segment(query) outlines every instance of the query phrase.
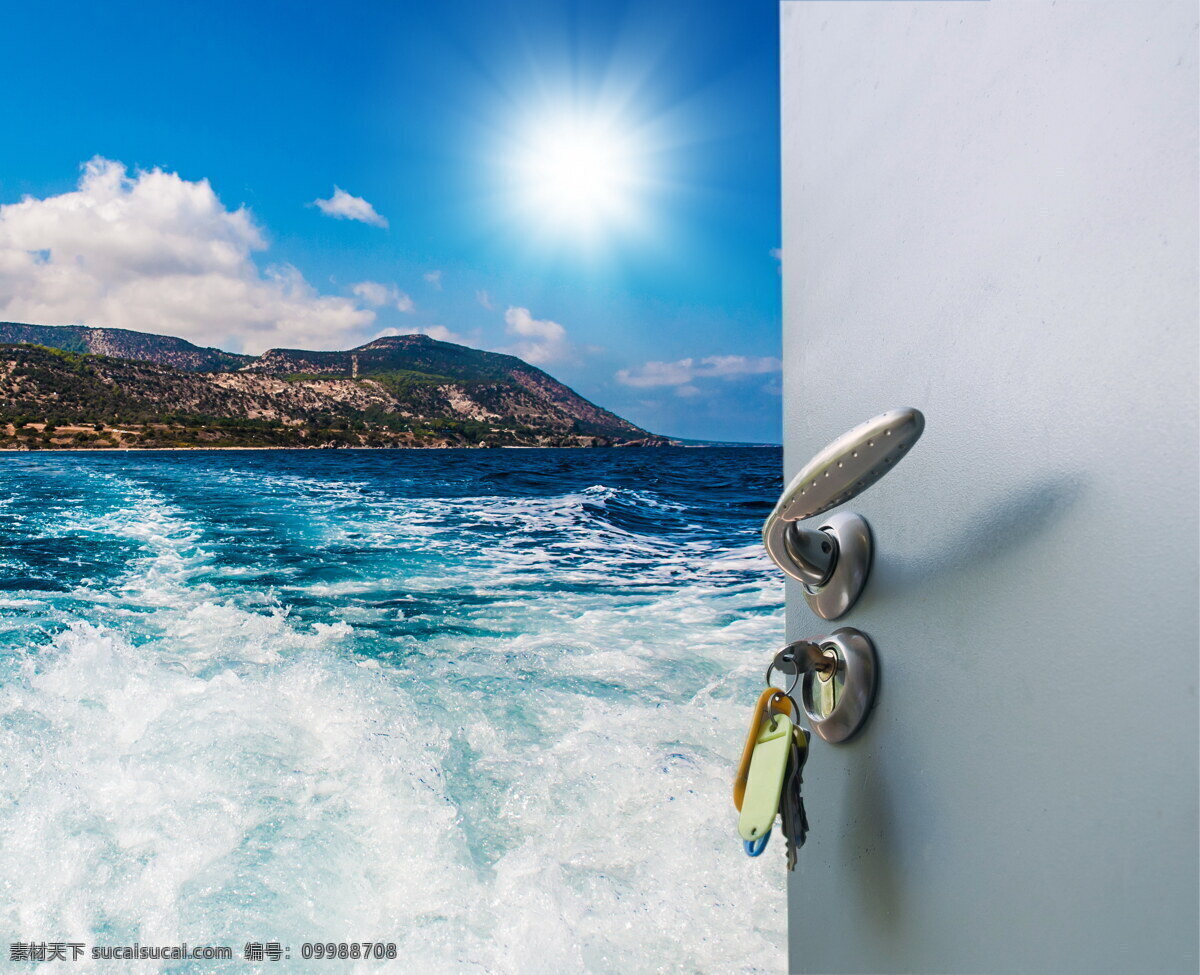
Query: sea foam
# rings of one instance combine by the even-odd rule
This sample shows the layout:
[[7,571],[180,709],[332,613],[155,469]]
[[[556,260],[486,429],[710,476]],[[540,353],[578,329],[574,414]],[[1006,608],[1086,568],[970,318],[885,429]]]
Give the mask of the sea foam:
[[[785,966],[782,856],[747,860],[736,835],[728,783],[766,657],[782,638],[782,587],[753,539],[757,524],[714,498],[618,485],[620,458],[588,460],[527,495],[504,494],[470,467],[450,486],[430,482],[431,460],[349,461],[350,473],[310,454],[238,457],[88,459],[66,474],[52,457],[29,459],[0,518],[10,554],[7,568],[58,587],[10,592],[1,610],[0,754],[5,757],[0,806],[0,916],[11,941],[232,945],[234,962],[126,962],[129,971],[507,972],[774,972]],[[303,942],[395,941],[396,961],[300,962]],[[291,948],[289,963],[242,961],[244,943],[275,941]],[[513,466],[537,467],[538,451],[487,458],[498,481]],[[777,453],[737,452],[729,467],[777,465]],[[72,971],[112,971],[113,962],[79,961]],[[54,551],[70,552],[74,563],[52,563]]]

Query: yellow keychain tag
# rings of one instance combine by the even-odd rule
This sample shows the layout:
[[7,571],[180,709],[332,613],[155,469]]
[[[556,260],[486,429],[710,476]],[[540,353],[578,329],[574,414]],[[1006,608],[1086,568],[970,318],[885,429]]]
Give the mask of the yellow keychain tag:
[[733,802],[739,812],[742,808],[752,756],[763,720],[773,699],[776,706],[791,716],[793,703],[776,688],[768,687],[760,696],[754,707],[746,740],[733,785]]
[[792,739],[793,722],[786,714],[772,713],[762,721],[753,747],[738,825],[739,834],[745,842],[748,854],[757,856],[765,846],[777,815]]

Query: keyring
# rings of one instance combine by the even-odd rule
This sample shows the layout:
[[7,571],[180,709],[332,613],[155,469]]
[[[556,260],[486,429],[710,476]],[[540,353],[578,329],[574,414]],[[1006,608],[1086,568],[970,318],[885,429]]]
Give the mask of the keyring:
[[[781,650],[770,663],[766,672],[766,685],[772,686],[771,678],[777,662],[795,663],[796,671],[791,684],[784,693],[790,699],[806,672],[823,670],[827,666],[824,651],[819,644],[806,640],[799,640],[788,645]],[[803,666],[797,658],[796,651],[802,646],[805,650],[806,659]]]
[[[780,692],[785,696],[790,698],[800,682],[802,675],[801,671],[798,667],[790,685],[786,690]],[[770,687],[774,687],[771,680],[775,666],[774,659],[769,665],[766,672],[766,684]],[[777,687],[776,690],[782,690]]]

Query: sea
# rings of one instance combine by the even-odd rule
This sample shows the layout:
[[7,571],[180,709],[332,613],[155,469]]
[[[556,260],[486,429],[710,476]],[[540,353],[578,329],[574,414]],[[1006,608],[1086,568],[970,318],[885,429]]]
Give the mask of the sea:
[[[757,860],[743,854],[730,785],[767,663],[783,641],[783,580],[761,548],[760,528],[782,486],[778,446],[649,449],[29,452],[0,457],[0,955],[68,944],[54,970],[96,972],[711,973],[772,973],[786,970],[785,866],[778,836]],[[95,948],[230,947],[230,960],[93,958]]]

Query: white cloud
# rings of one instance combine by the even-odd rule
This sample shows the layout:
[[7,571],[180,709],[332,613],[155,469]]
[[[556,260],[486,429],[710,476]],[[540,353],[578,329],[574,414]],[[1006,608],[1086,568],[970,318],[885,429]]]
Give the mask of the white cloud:
[[319,208],[323,214],[338,219],[348,219],[384,228],[388,228],[388,221],[374,209],[373,205],[361,197],[355,197],[335,185],[333,195],[328,199],[317,199],[310,204]]
[[463,345],[469,344],[468,340],[463,336],[442,325],[433,325],[429,326],[422,326],[417,329],[419,333],[427,335],[437,340],[447,342]]
[[0,205],[0,319],[45,324],[81,323],[176,335],[207,345],[256,353],[272,346],[346,348],[358,341],[375,320],[375,313],[350,298],[320,295],[293,266],[282,265],[260,270],[251,255],[266,248],[265,237],[247,209],[227,210],[206,179],[193,182],[159,169],[128,175],[123,164],[98,157],[85,165],[76,190],[40,199],[29,195],[16,204]]
[[781,274],[782,270],[783,253],[782,248],[772,248],[769,255],[777,261],[779,266],[778,269]]
[[534,319],[529,309],[522,307],[510,307],[505,311],[506,332],[522,339],[513,345],[499,350],[506,353],[515,355],[534,365],[541,365],[556,362],[572,361],[575,357],[573,348],[567,339],[565,327],[555,321]]
[[638,370],[619,370],[616,375],[617,380],[624,385],[646,388],[650,387],[675,386],[689,389],[679,395],[697,395],[689,390],[698,388],[692,385],[695,380],[706,378],[719,378],[730,380],[745,376],[779,372],[782,367],[781,359],[773,357],[751,357],[739,355],[708,356],[699,360],[690,357],[672,362],[649,361]]
[[490,310],[494,307],[489,293],[485,290],[480,290],[476,292],[476,299],[480,305],[486,309]]
[[442,290],[442,270],[432,270],[423,275],[424,280],[438,291]]
[[620,370],[616,375],[617,380],[626,385],[637,387],[650,387],[683,385],[691,382],[695,375],[693,359],[688,358],[672,363],[653,361],[645,363],[638,374],[630,370]]
[[779,372],[782,368],[781,359],[774,357],[751,357],[739,355],[727,355],[723,356],[711,356],[703,358],[696,373],[698,377],[709,376],[727,378],[733,378],[748,375],[758,375]]
[[393,286],[371,281],[362,281],[351,286],[351,292],[364,303],[373,307],[393,307],[404,312],[415,312],[415,305],[410,296]]

